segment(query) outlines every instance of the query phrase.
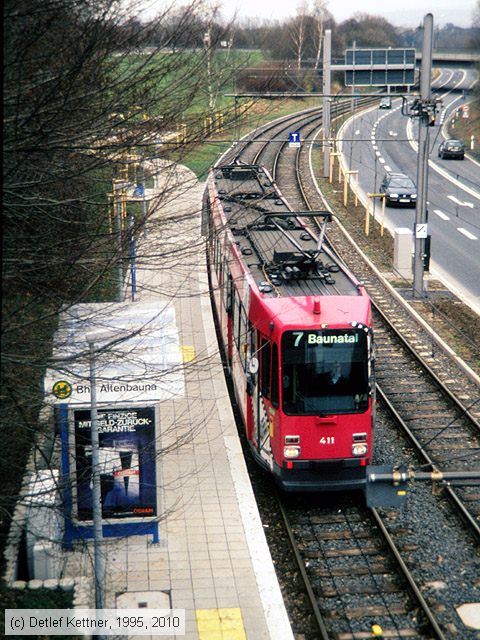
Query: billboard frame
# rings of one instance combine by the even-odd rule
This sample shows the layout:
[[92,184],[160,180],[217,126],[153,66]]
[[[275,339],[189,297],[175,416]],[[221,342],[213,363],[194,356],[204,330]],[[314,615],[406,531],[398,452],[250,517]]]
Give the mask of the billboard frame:
[[[64,508],[64,545],[67,549],[71,549],[74,541],[94,539],[93,519],[79,518],[78,500],[79,496],[78,486],[76,453],[78,448],[74,421],[76,412],[83,412],[90,413],[90,406],[71,405],[63,403],[56,406],[56,420],[60,435],[62,458],[62,478],[61,487],[63,492]],[[153,469],[154,514],[150,516],[142,516],[135,513],[127,513],[123,516],[120,510],[112,513],[113,517],[102,517],[103,537],[117,537],[135,535],[153,535],[153,543],[159,543],[159,529],[158,525],[160,509],[157,487],[157,480],[159,473],[156,455],[158,440],[158,406],[146,403],[135,404],[122,403],[120,407],[113,403],[106,406],[99,406],[99,415],[107,411],[112,413],[142,411],[152,412],[154,423],[151,429],[150,443],[154,450],[150,452],[150,477]],[[124,475],[119,467],[118,480],[122,479]],[[141,470],[139,461],[139,484]],[[133,448],[130,442],[128,447]],[[129,433],[135,434],[134,430]],[[85,446],[85,442],[80,446]]]

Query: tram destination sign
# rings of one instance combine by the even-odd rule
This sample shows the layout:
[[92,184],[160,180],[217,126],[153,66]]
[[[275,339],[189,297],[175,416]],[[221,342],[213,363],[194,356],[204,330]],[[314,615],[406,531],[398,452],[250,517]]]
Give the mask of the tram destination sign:
[[345,72],[345,86],[352,86],[413,85],[415,78],[416,53],[414,48],[377,48],[375,49],[345,49],[345,64],[341,66]]

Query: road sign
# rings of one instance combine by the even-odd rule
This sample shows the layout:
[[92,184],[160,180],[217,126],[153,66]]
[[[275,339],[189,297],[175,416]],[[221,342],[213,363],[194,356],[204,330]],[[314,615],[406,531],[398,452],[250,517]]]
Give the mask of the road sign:
[[350,86],[354,85],[361,86],[410,85],[414,83],[415,75],[415,49],[401,49],[386,48],[382,49],[346,49],[345,54],[345,85]]
[[417,239],[423,239],[427,238],[428,232],[428,228],[426,223],[418,223],[420,224],[416,224],[416,232],[415,234]]
[[290,132],[289,135],[289,147],[297,148],[301,146],[300,141],[300,132]]

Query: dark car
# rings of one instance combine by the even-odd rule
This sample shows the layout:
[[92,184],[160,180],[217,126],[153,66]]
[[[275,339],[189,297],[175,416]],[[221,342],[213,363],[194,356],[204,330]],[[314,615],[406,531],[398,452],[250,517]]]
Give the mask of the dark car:
[[397,206],[415,207],[417,199],[417,190],[413,181],[404,173],[387,173],[384,178],[380,186],[380,192],[385,194],[386,204],[390,206],[399,205]]
[[458,159],[463,160],[465,152],[465,146],[462,141],[455,139],[449,139],[442,142],[439,146],[438,152],[438,156],[443,159],[446,158]]
[[390,97],[383,97],[380,102],[379,104],[379,108],[382,109],[391,109],[392,105],[392,102]]

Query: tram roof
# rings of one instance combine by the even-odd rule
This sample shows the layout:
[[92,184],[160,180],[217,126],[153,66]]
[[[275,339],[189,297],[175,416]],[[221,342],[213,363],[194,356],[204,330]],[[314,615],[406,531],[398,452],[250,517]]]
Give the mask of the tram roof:
[[[213,178],[226,221],[244,261],[257,285],[265,297],[300,296],[361,296],[358,282],[328,247],[318,241],[318,236],[307,226],[307,218],[313,216],[311,212],[293,212],[266,170],[260,166],[235,163],[217,166],[213,171]],[[328,212],[315,212],[317,217],[322,217],[325,225],[331,216]]]
[[343,328],[348,325],[354,327],[359,324],[368,325],[370,321],[370,310],[369,299],[365,296],[353,297],[349,296],[323,297],[317,305],[318,297],[284,297],[269,298],[261,303],[270,311],[264,316],[269,319],[274,318],[275,327],[282,332],[286,330],[295,330],[300,326],[308,330],[323,328]]

